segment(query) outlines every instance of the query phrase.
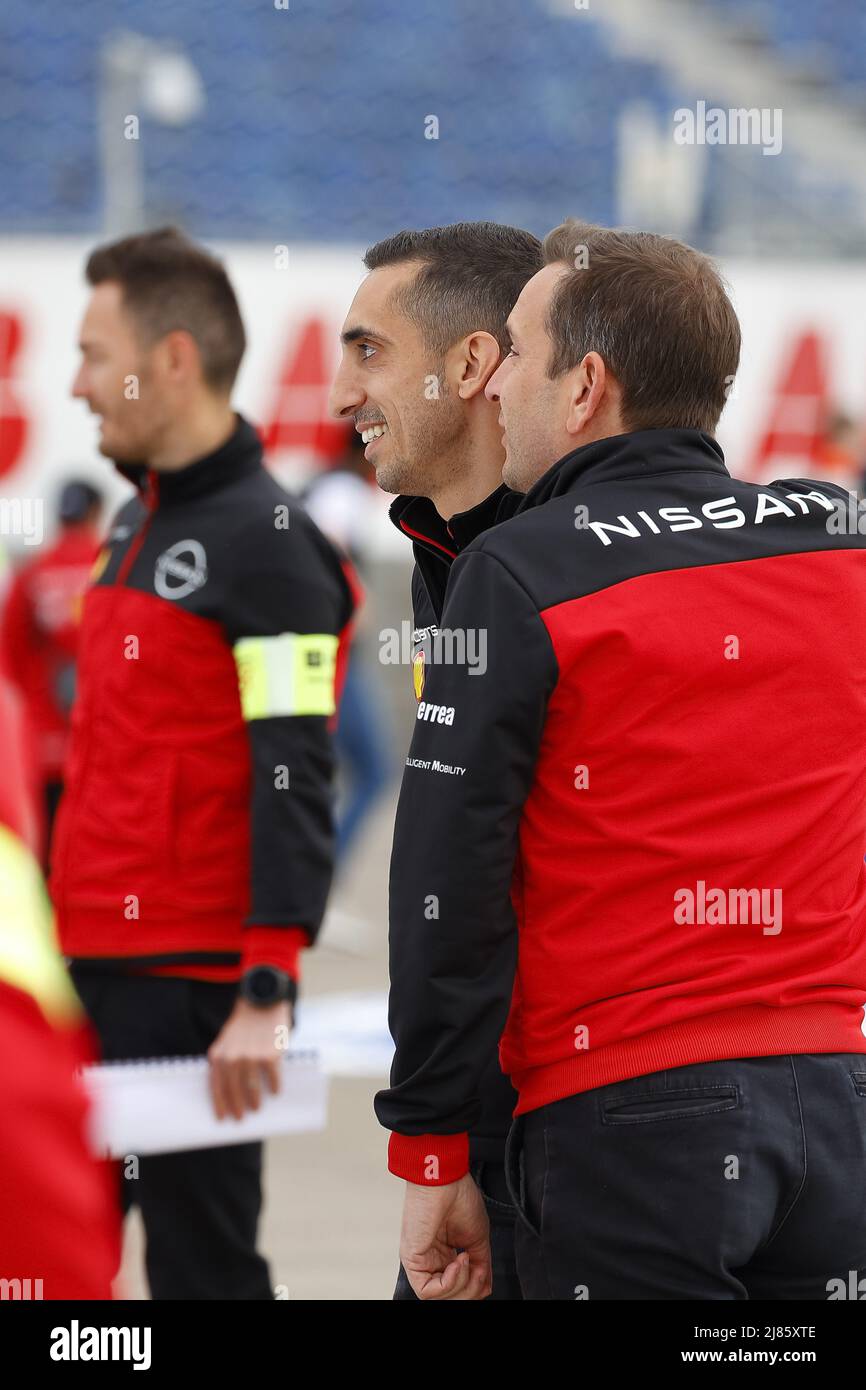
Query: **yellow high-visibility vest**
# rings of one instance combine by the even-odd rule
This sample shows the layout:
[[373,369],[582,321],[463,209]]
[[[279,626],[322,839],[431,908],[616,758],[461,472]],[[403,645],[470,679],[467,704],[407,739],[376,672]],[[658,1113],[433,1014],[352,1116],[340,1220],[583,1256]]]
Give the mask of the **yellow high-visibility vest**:
[[0,980],[27,993],[36,1001],[47,1020],[55,1026],[69,1025],[82,1019],[82,1009],[59,950],[55,935],[53,915],[40,869],[35,858],[21,841],[8,827],[0,825]]

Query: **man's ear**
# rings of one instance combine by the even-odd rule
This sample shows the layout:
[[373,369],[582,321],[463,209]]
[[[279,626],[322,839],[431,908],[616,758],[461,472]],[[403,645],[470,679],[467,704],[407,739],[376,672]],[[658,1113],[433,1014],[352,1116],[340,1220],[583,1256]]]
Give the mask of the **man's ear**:
[[613,379],[608,376],[603,358],[593,351],[586,354],[579,366],[571,372],[567,409],[566,429],[569,434],[578,436],[586,429],[593,418],[607,403]]
[[166,375],[181,381],[194,381],[196,377],[203,376],[200,353],[197,343],[190,333],[185,328],[169,331],[156,347],[160,354],[162,366]]
[[465,338],[453,349],[458,355],[455,364],[457,376],[457,394],[464,400],[469,400],[479,394],[483,395],[487,383],[499,365],[501,354],[500,346],[494,336],[484,331],[478,331]]

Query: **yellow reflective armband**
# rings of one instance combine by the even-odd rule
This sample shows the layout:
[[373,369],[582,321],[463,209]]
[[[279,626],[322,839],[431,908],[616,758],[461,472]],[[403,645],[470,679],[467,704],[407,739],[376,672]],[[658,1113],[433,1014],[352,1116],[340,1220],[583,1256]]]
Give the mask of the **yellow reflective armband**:
[[234,647],[243,716],[245,720],[291,715],[332,715],[335,710],[335,680],[338,637],[332,634],[309,634],[283,633],[276,636],[241,638]]

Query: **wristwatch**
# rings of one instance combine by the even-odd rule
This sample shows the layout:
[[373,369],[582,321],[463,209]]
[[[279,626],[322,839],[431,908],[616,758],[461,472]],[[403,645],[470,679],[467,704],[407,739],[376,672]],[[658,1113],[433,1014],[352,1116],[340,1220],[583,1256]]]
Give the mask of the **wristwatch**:
[[258,965],[246,971],[240,981],[240,994],[248,1003],[258,1008],[267,1008],[285,1000],[294,1003],[297,997],[297,981],[283,971],[267,965]]

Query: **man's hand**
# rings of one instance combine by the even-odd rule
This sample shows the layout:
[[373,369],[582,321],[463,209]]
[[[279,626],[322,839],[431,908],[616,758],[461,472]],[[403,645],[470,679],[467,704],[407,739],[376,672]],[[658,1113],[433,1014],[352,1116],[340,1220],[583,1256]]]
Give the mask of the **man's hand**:
[[420,1300],[479,1300],[491,1295],[492,1275],[487,1211],[480,1191],[467,1173],[458,1182],[430,1188],[407,1182],[400,1243],[400,1258],[412,1289]]
[[258,1008],[239,998],[232,1013],[207,1052],[210,1063],[210,1088],[216,1115],[220,1119],[229,1114],[241,1119],[247,1109],[256,1110],[260,1107],[263,1083],[275,1094],[280,1090],[280,1063],[285,1050],[278,1046],[278,1037],[286,1037],[291,1025],[291,1006],[287,1000],[267,1008]]

